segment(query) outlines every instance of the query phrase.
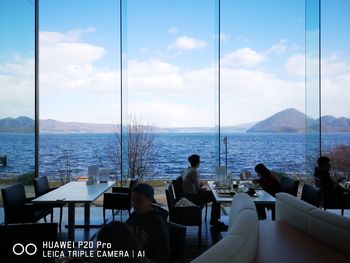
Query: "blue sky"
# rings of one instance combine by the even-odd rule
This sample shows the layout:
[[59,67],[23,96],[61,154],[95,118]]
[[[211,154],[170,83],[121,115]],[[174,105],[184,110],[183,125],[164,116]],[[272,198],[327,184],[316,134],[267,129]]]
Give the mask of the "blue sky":
[[[152,0],[148,1],[128,0],[124,15],[126,43],[128,94],[128,112],[139,116],[153,124],[161,126],[213,126],[215,122],[215,92],[217,85],[216,77],[218,24],[217,2],[213,0]],[[260,120],[291,106],[304,112],[305,97],[304,82],[305,30],[305,0],[280,1],[276,0],[221,0],[221,76],[222,105],[221,109],[222,123],[228,125]],[[119,0],[40,0],[40,117],[70,121],[119,123]],[[33,56],[33,0],[1,0],[0,5],[0,34],[7,37],[0,43],[0,80],[12,91],[11,84],[24,92],[8,92],[4,99],[20,105],[33,105],[33,96],[29,94],[33,84],[33,75],[16,74],[16,70],[30,72]],[[350,117],[350,110],[345,106],[336,108],[332,105],[346,105],[345,99],[335,95],[346,92],[346,84],[350,78],[349,26],[350,2],[346,0],[322,0],[322,63],[324,84],[323,113]],[[0,117],[26,115],[32,116],[33,112],[28,108],[0,104]]]

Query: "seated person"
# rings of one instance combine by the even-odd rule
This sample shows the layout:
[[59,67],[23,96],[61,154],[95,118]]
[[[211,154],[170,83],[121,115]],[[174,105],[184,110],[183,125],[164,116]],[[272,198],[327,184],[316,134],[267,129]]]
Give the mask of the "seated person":
[[217,203],[212,192],[209,190],[202,188],[199,181],[200,176],[197,170],[200,164],[200,156],[195,154],[194,154],[190,156],[189,155],[188,160],[191,166],[187,168],[183,175],[183,194],[185,198],[186,198],[195,204],[201,206],[208,202],[213,202],[212,205],[210,224],[214,227],[224,231],[228,227],[223,223],[219,221],[221,209],[219,203]]
[[281,191],[281,186],[277,179],[276,178],[264,164],[261,163],[255,166],[255,170],[259,178],[260,179],[253,180],[253,183],[259,184],[263,189],[271,195],[275,197],[276,193],[277,193]]
[[344,201],[347,207],[350,206],[350,201],[349,194],[347,194],[347,191],[339,186],[337,181],[332,178],[330,173],[331,167],[331,163],[330,165],[331,160],[327,157],[326,156],[322,156],[318,158],[317,162],[318,166],[315,169],[314,177],[315,175],[315,177],[320,179],[320,186],[325,196],[329,197],[330,198],[339,200]]
[[170,256],[169,239],[169,234],[165,215],[162,211],[158,211],[157,207],[152,205],[152,201],[154,197],[154,189],[149,185],[144,183],[140,183],[133,188],[132,195],[132,200],[134,211],[126,222],[130,227],[136,237],[138,242],[138,246],[140,250],[145,250],[146,257],[152,262],[167,262]]
[[[109,251],[123,251],[125,257],[102,257],[96,258],[93,262],[99,263],[116,262],[130,263],[135,262],[140,262],[141,258],[138,259],[132,256],[133,250],[136,255],[138,251],[138,245],[137,240],[135,236],[132,232],[128,225],[124,224],[126,223],[116,221],[109,224],[103,226],[97,235],[97,240],[105,244],[109,243],[112,246],[109,248],[105,247],[99,248],[99,250],[108,252]],[[125,251],[129,252],[126,257]]]
[[[281,190],[281,186],[277,179],[264,164],[261,163],[255,166],[255,170],[259,178],[260,179],[253,180],[253,183],[259,184],[266,192],[275,197],[276,193],[280,192]],[[266,213],[265,208],[271,209],[272,211],[272,217],[274,221],[274,209],[275,209],[274,205],[256,205],[259,220],[263,220],[266,219]]]

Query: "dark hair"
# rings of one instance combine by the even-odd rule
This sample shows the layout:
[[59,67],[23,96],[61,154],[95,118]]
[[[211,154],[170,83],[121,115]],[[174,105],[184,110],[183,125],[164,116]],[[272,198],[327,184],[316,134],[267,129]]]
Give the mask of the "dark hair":
[[271,174],[270,170],[264,165],[264,164],[260,163],[259,164],[255,166],[255,171],[261,175],[262,176],[267,176]]
[[[99,249],[103,251],[114,250],[118,250],[127,251],[130,255],[133,253],[132,250],[138,250],[138,245],[137,240],[135,236],[129,227],[129,226],[122,222],[116,221],[109,224],[104,225],[98,233],[97,236],[97,241],[104,243],[110,243],[111,247],[109,248],[103,247]],[[99,258],[98,262],[134,262],[131,256],[130,258],[124,257],[126,258]]]
[[147,198],[151,200],[153,200],[154,196],[154,191],[153,187],[148,184],[144,183],[139,183],[141,184],[137,184],[133,189],[133,192],[139,194],[143,195]]
[[318,158],[317,162],[318,166],[321,166],[327,164],[331,161],[330,158],[329,158],[325,156],[322,156]]
[[197,166],[199,164],[200,160],[200,156],[196,154],[194,154],[190,156],[189,155],[188,160],[189,162],[192,167]]

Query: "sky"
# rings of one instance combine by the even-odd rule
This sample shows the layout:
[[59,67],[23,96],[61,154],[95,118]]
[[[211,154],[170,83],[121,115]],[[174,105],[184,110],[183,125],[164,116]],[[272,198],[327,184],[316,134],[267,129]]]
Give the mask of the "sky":
[[[133,114],[154,125],[168,127],[214,126],[218,120],[218,22],[218,1],[210,0],[123,0],[123,20],[124,93],[123,102],[128,114]],[[262,120],[279,111],[291,107],[305,112],[305,0],[268,0],[264,1],[250,0],[221,0],[220,64],[221,68],[221,125],[232,125]],[[119,0],[40,0],[39,25],[39,51],[40,119],[103,123],[120,123],[120,11]],[[0,41],[0,81],[2,92],[0,100],[0,117],[34,116],[34,19],[33,0],[0,0],[0,34],[7,37]],[[323,0],[321,25],[322,55],[322,114],[350,117],[350,109],[347,101],[350,91],[346,86],[350,81],[350,37],[348,26],[350,21],[350,2],[346,0]]]

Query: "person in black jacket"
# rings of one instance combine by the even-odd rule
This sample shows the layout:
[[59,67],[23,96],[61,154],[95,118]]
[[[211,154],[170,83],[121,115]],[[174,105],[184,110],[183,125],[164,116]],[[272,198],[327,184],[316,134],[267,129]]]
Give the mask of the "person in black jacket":
[[134,187],[132,195],[132,200],[134,211],[126,222],[130,227],[137,239],[139,249],[145,251],[146,258],[153,262],[157,263],[159,262],[163,263],[168,261],[170,255],[169,240],[169,233],[166,220],[165,215],[154,206],[152,206],[152,201],[154,197],[154,189],[149,184],[141,183]]

